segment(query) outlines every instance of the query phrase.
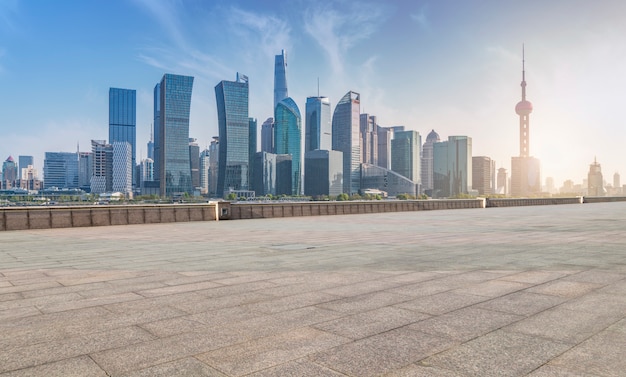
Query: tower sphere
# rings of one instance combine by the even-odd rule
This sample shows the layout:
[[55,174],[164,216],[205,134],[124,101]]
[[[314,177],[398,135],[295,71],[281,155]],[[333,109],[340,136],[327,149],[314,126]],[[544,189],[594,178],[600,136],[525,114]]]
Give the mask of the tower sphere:
[[526,100],[521,100],[523,101],[518,102],[516,106],[515,105],[515,110],[518,115],[528,115],[532,112],[533,108],[532,103]]

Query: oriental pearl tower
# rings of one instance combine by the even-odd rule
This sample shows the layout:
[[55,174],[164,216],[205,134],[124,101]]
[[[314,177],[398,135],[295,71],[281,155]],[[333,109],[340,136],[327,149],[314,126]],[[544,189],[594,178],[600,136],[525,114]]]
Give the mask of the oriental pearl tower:
[[529,157],[529,116],[533,109],[532,103],[526,100],[526,91],[525,70],[524,48],[523,46],[522,67],[522,80],[521,84],[522,92],[522,100],[515,105],[515,110],[520,118],[520,157]]

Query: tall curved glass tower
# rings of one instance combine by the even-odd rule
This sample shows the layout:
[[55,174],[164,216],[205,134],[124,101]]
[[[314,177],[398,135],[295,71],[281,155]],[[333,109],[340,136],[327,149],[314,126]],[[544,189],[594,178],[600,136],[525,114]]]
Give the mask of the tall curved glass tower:
[[248,113],[248,107],[249,89],[247,76],[237,74],[237,81],[221,81],[215,88],[218,115],[219,141],[218,175],[217,182],[217,196],[221,197],[231,188],[235,190],[249,190],[248,178],[249,174],[249,131],[250,123]]
[[287,80],[287,57],[285,51],[286,50],[282,50],[280,55],[275,56],[274,88],[274,110],[279,102],[284,99],[288,97]]
[[275,108],[275,125],[274,129],[275,135],[275,154],[288,154],[292,156],[291,178],[292,180],[292,195],[298,195],[302,194],[302,181],[301,174],[302,158],[301,141],[302,137],[301,122],[301,114],[295,102],[289,97],[280,101]]
[[344,193],[353,194],[358,192],[360,188],[360,162],[361,158],[360,141],[360,94],[352,91],[350,91],[338,102],[333,113],[332,126],[332,149],[343,152],[344,156],[343,161],[343,173]]

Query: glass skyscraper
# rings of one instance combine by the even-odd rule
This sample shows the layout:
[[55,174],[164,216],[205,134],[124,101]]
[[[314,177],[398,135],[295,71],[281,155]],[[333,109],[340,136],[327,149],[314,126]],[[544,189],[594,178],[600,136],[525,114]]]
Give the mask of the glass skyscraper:
[[305,153],[314,150],[332,150],[332,130],[331,117],[330,102],[327,97],[308,97],[306,102],[305,141]]
[[287,78],[287,58],[286,54],[284,50],[282,50],[281,54],[275,56],[274,86],[274,109],[280,101],[288,97]]
[[78,154],[75,152],[45,152],[44,165],[44,188],[47,189],[52,187],[63,188],[78,188]]
[[332,126],[332,149],[343,152],[344,156],[343,161],[343,173],[344,193],[353,194],[358,192],[360,188],[360,166],[361,160],[360,137],[360,97],[359,93],[350,91],[338,102],[333,113]]
[[216,196],[221,197],[231,188],[235,190],[249,190],[249,184],[248,178],[249,172],[249,126],[248,107],[249,89],[247,76],[237,74],[237,81],[221,81],[215,88],[218,118],[219,140],[218,176]]
[[291,180],[292,186],[291,195],[302,195],[302,167],[302,150],[301,143],[302,139],[301,120],[301,114],[295,102],[289,97],[279,102],[275,109],[275,139],[275,148],[276,154],[288,154],[292,156],[292,167]]
[[392,147],[391,152],[392,159],[391,166],[391,170],[411,180],[416,183],[420,183],[421,178],[420,173],[420,163],[421,135],[416,131],[408,130],[410,131],[403,131],[395,132],[394,138],[391,142]]
[[[130,144],[131,148],[131,160],[132,172],[135,172],[136,158],[136,90],[115,88],[109,88],[109,143],[112,144],[116,142],[126,142]],[[136,183],[134,177],[132,180],[133,185]]]
[[160,125],[161,103],[161,83],[156,83],[153,93],[154,103],[153,110],[154,108],[153,121],[154,119],[153,128],[153,146],[152,150],[154,163],[153,165],[154,173],[154,180],[159,182],[160,176],[159,162],[160,156]]
[[[165,74],[160,83],[160,111],[158,115],[159,120],[158,133],[158,140],[154,140],[158,143],[158,170],[161,196],[169,197],[186,193],[192,194],[189,152],[189,122],[191,98],[194,77],[186,76]],[[155,143],[155,155],[157,152],[157,147]]]

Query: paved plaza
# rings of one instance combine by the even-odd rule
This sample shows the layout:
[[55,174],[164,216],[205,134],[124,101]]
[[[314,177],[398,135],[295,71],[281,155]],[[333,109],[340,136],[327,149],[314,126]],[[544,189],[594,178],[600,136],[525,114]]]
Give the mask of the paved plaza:
[[0,376],[448,376],[626,376],[626,203],[595,204],[478,209],[121,226],[0,232]]

